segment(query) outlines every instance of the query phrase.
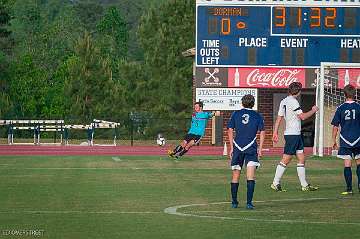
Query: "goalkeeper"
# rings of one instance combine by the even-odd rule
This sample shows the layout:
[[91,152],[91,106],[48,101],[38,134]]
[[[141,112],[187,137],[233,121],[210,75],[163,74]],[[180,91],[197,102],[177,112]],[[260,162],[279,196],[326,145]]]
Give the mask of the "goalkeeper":
[[208,119],[212,118],[215,114],[208,112],[203,112],[203,103],[201,102],[196,102],[194,105],[194,111],[195,111],[192,115],[191,127],[190,129],[184,138],[184,140],[172,150],[170,149],[167,154],[171,157],[175,157],[176,159],[188,152],[191,147],[196,144],[198,144],[202,137],[204,136],[207,123]]

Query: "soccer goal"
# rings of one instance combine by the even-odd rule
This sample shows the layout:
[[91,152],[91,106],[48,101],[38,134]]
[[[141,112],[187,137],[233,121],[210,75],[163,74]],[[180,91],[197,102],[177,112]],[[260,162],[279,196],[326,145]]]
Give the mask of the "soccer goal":
[[319,108],[319,111],[316,116],[315,129],[314,150],[313,154],[321,157],[325,155],[332,155],[332,129],[331,122],[337,107],[345,101],[345,97],[343,91],[344,86],[351,84],[357,89],[356,94],[356,101],[359,97],[360,81],[360,63],[335,63],[323,62],[317,74],[316,99],[316,103]]

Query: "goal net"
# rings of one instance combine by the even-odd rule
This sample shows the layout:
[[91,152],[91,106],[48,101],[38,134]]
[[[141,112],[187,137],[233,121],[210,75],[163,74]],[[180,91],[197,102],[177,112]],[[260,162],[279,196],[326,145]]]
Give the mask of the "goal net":
[[318,71],[316,93],[316,103],[319,108],[319,111],[316,116],[315,128],[314,151],[314,155],[320,156],[336,154],[332,149],[332,127],[331,122],[337,107],[345,101],[345,97],[343,91],[344,86],[351,84],[356,88],[356,101],[359,97],[360,81],[360,63],[327,63],[325,62],[321,64],[320,70]]

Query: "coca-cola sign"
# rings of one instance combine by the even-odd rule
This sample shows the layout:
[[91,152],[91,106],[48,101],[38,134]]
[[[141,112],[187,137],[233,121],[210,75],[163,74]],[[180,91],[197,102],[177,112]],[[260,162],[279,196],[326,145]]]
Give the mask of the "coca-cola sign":
[[358,68],[351,68],[345,69],[338,69],[338,88],[343,89],[345,85],[350,84],[357,88],[360,88],[360,69]]
[[293,82],[301,82],[305,88],[306,69],[297,68],[228,68],[228,87],[242,87],[265,88],[287,88]]

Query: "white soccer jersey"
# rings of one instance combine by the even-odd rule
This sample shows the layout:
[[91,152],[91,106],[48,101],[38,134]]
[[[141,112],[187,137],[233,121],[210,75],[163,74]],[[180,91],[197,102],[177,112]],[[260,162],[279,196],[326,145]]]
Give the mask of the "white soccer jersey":
[[280,102],[279,110],[278,112],[278,116],[283,116],[285,120],[286,124],[284,135],[300,135],[301,133],[301,121],[298,117],[299,114],[303,113],[297,100],[294,96],[288,96]]

